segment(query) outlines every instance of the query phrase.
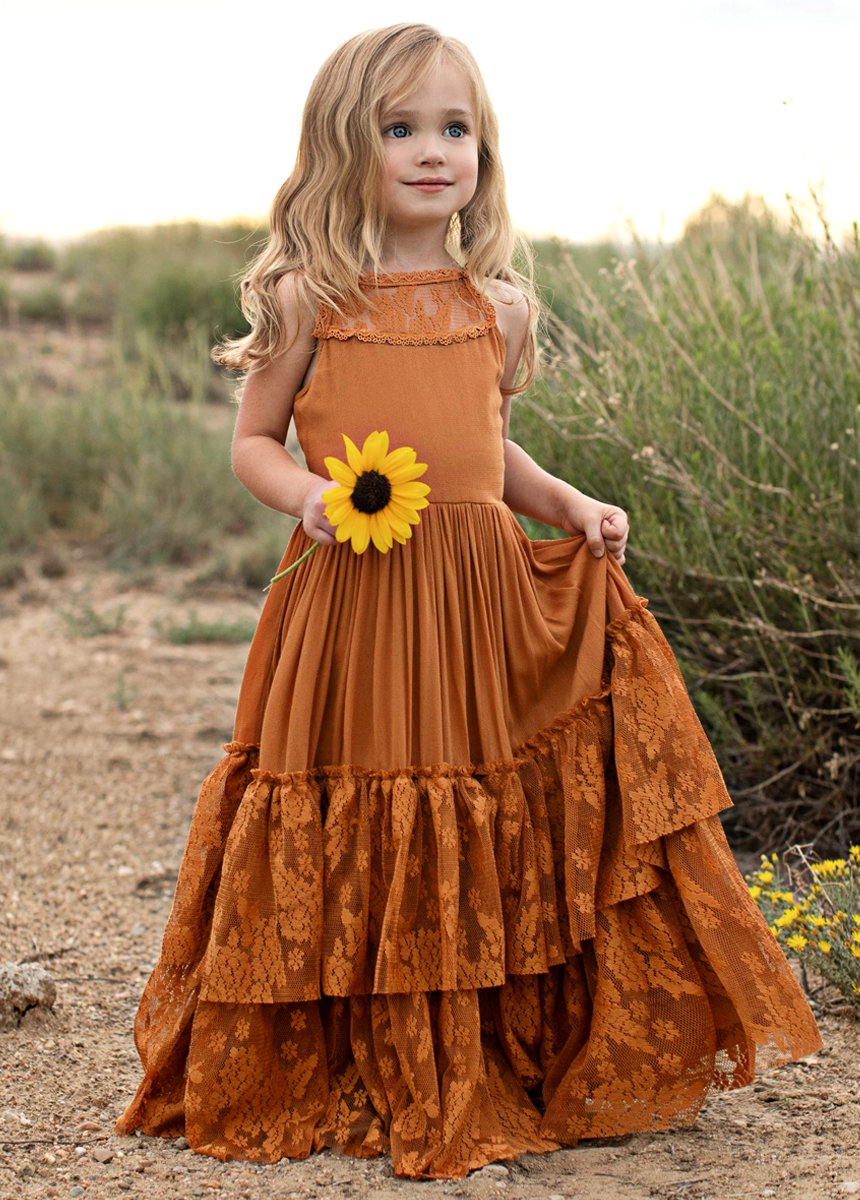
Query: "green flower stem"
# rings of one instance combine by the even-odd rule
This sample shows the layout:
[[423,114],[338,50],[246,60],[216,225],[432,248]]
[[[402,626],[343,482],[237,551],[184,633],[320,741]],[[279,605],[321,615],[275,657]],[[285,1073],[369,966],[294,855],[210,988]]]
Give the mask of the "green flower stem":
[[292,564],[274,576],[263,590],[268,591],[271,586],[283,578],[296,568],[316,550],[321,543],[315,541],[312,546],[307,550]]

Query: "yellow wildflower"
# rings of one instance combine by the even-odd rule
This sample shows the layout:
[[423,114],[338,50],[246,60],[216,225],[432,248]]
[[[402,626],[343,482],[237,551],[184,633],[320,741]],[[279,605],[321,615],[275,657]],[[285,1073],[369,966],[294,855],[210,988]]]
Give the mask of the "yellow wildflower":
[[760,886],[757,885],[749,887],[749,891],[750,895],[753,899],[757,899],[761,894],[762,890]]
[[817,944],[820,951],[825,955],[829,955],[831,950],[831,946],[830,942],[824,940],[820,940]]
[[808,939],[800,933],[796,933],[787,939],[786,944],[792,949],[796,951],[802,951],[808,944]]
[[785,910],[780,916],[775,919],[775,924],[780,927],[784,927],[792,924],[799,915],[800,910],[795,906]]

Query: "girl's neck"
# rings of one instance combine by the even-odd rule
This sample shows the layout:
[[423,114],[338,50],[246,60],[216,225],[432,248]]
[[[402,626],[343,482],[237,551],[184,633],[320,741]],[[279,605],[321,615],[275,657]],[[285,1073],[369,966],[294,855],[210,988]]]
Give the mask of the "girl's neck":
[[404,273],[451,268],[459,266],[445,247],[444,237],[440,238],[437,231],[417,230],[387,230],[383,243],[380,270],[385,273]]

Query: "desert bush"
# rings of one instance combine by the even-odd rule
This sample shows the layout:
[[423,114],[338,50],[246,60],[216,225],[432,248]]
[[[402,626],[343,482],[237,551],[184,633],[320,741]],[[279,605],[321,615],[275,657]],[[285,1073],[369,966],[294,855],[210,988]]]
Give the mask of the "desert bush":
[[7,301],[7,309],[14,307],[17,316],[26,320],[56,324],[64,322],[66,318],[66,307],[61,290],[55,284],[47,284],[39,288],[10,292]]
[[182,404],[154,387],[147,368],[118,356],[114,370],[96,390],[46,398],[34,395],[32,379],[0,377],[0,553],[33,550],[50,530],[67,540],[101,545],[112,563],[121,566],[190,562],[216,549],[236,534],[252,541],[258,528],[265,541],[267,524],[283,527],[283,519],[262,509],[233,478],[229,463],[229,435],[225,426],[214,428],[201,403]]
[[181,341],[191,331],[203,330],[211,342],[217,335],[232,336],[248,330],[238,304],[236,278],[253,252],[261,232],[249,225],[235,223],[218,226],[189,222],[142,229],[120,228],[103,230],[83,239],[68,249],[61,265],[62,276],[76,285],[71,310],[83,320],[114,323],[124,338],[134,338],[140,331]]
[[14,241],[5,242],[3,252],[3,259],[6,264],[16,270],[23,271],[52,271],[56,266],[58,257],[57,252],[50,244],[41,239]]
[[256,629],[256,620],[250,618],[235,620],[222,619],[208,620],[201,620],[195,611],[191,611],[184,623],[159,620],[153,621],[153,627],[166,641],[177,645],[250,642]]
[[[860,246],[813,240],[796,228],[782,228],[745,207],[715,206],[705,215],[718,233],[709,237],[703,218],[678,245],[618,259],[594,287],[580,272],[574,249],[555,268],[578,315],[574,321],[551,317],[547,372],[537,389],[514,406],[513,433],[549,470],[629,509],[634,533],[627,567],[636,587],[651,598],[676,652],[737,804],[726,818],[736,842],[819,840],[821,845],[856,840],[860,827],[860,687],[860,554],[858,444],[860,385]],[[760,225],[766,254],[757,246]]]

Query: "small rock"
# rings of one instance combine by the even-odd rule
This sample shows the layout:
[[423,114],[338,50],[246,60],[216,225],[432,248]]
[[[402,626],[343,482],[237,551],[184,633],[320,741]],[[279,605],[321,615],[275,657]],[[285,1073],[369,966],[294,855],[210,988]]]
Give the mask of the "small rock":
[[188,1140],[184,1136],[180,1136],[175,1138],[172,1143],[177,1150],[189,1150],[189,1145]]
[[146,925],[139,923],[133,926],[130,931],[130,936],[135,938],[143,936],[146,932]]
[[481,1177],[499,1179],[509,1179],[509,1169],[502,1164],[492,1163],[485,1166],[475,1174]]
[[112,1151],[107,1147],[96,1147],[93,1151],[93,1156],[94,1160],[102,1164],[106,1164],[112,1161],[114,1156]]
[[69,1195],[72,1197],[79,1197],[84,1195],[84,1189],[77,1185],[70,1188]]
[[52,1010],[56,999],[56,985],[48,972],[38,964],[5,962],[0,964],[0,1029],[10,1029],[18,1027],[24,1014],[34,1008]]
[[844,1181],[840,1186],[841,1193],[845,1195],[855,1195],[860,1194],[860,1180]]

